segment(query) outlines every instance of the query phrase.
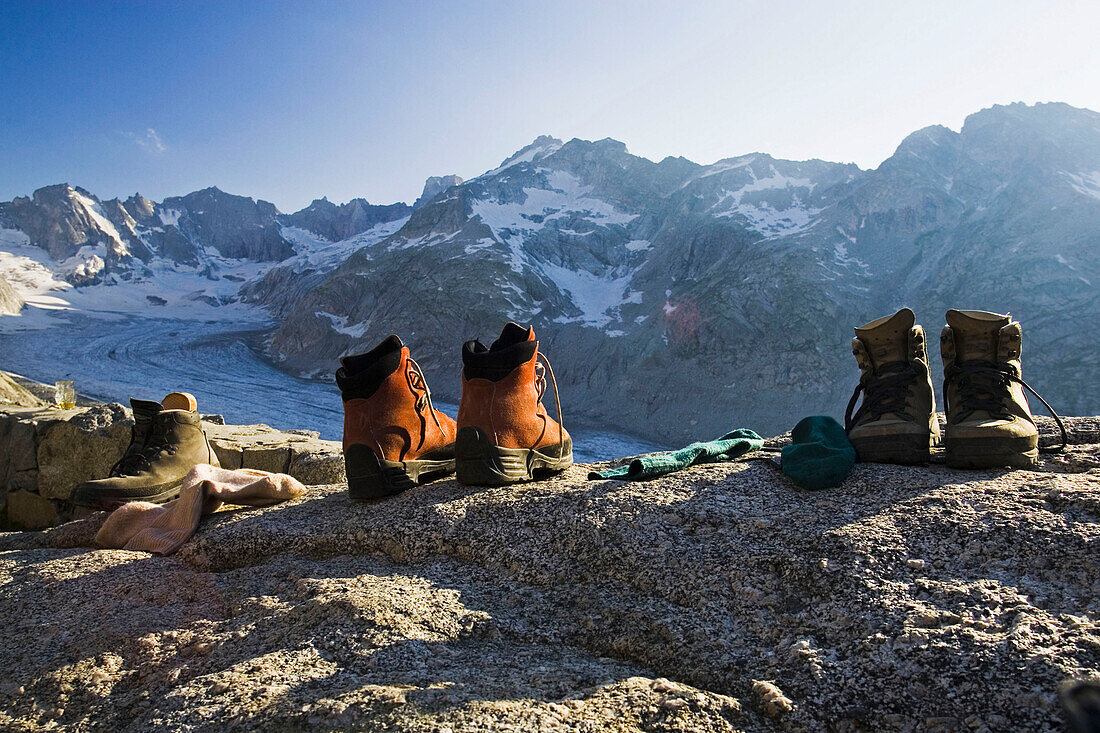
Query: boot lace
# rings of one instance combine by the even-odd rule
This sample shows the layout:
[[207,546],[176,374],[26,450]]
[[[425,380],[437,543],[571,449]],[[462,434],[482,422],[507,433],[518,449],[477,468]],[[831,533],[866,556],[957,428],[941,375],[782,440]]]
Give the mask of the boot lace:
[[945,404],[947,399],[947,385],[953,382],[959,394],[960,414],[963,419],[977,411],[983,411],[998,419],[1011,419],[1012,415],[1006,410],[1005,405],[1010,398],[1010,387],[1013,382],[1019,384],[1040,401],[1056,422],[1060,432],[1061,445],[1039,448],[1040,453],[1059,453],[1068,445],[1067,431],[1060,417],[1043,397],[1017,375],[1011,367],[990,362],[972,361],[949,365],[945,370]]
[[[887,413],[895,414],[904,419],[912,421],[912,417],[905,412],[909,386],[917,379],[918,375],[915,369],[908,363],[898,361],[885,364],[863,376],[853,392],[845,412],[845,429],[849,431],[866,417],[876,419]],[[863,400],[858,411],[852,413],[862,391]]]
[[140,451],[124,455],[114,464],[109,472],[109,476],[114,477],[132,476],[142,472],[150,466],[148,458]]
[[554,392],[556,410],[558,418],[559,446],[559,458],[561,457],[564,446],[564,436],[562,414],[559,394],[552,368],[548,360],[541,351],[537,351],[537,360],[535,364],[535,380],[539,402],[546,391],[546,374],[549,374],[550,382]]
[[109,476],[114,477],[133,476],[152,468],[152,458],[162,452],[170,454],[175,452],[177,446],[169,440],[162,430],[151,428],[141,448],[137,451],[123,455],[111,468]]
[[407,383],[411,391],[418,395],[415,407],[422,423],[421,430],[421,446],[424,441],[427,422],[423,415],[426,408],[440,433],[444,432],[439,420],[431,398],[431,394],[422,370],[418,363],[409,356],[406,374]]

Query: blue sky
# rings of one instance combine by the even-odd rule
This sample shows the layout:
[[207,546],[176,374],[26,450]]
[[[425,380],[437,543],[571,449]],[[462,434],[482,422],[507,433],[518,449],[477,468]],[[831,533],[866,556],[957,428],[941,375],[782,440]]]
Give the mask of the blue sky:
[[377,204],[416,198],[426,176],[456,173],[468,179],[492,167],[540,134],[624,141],[632,152],[655,160],[678,154],[702,163],[759,150],[795,160],[816,157],[876,167],[907,133],[932,123],[960,127],[967,114],[995,103],[1054,101],[1100,110],[1100,56],[1094,46],[1100,3],[1090,2],[650,2],[117,2],[0,2],[0,200],[65,180],[107,198],[140,191],[155,200],[209,186],[269,200],[289,212],[323,195],[340,202],[360,195]]

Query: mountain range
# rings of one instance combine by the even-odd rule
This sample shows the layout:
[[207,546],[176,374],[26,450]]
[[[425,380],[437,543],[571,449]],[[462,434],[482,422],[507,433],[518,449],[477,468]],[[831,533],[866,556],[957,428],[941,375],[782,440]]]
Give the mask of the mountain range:
[[321,198],[297,213],[281,214],[272,204],[210,188],[157,203],[140,196],[102,201],[81,187],[51,186],[0,205],[0,307],[12,311],[67,283],[80,290],[142,287],[171,271],[173,288],[146,296],[154,306],[179,297],[212,309],[238,301],[267,309],[275,324],[266,341],[266,355],[286,370],[315,377],[330,376],[340,355],[371,347],[391,331],[403,335],[439,397],[457,401],[460,342],[468,338],[492,339],[507,319],[533,324],[554,367],[566,414],[669,442],[715,436],[735,427],[781,432],[805,414],[840,414],[859,375],[848,349],[853,327],[908,304],[932,333],[952,306],[1010,312],[1024,324],[1024,377],[1065,414],[1100,411],[1100,279],[1100,113],[1054,104],[996,106],[970,115],[958,133],[939,125],[915,131],[875,170],[819,160],[790,161],[755,152],[704,165],[673,157],[656,162],[632,155],[620,141],[538,138],[481,176],[465,181],[455,176],[431,178],[415,204],[372,205],[360,198],[339,206]]

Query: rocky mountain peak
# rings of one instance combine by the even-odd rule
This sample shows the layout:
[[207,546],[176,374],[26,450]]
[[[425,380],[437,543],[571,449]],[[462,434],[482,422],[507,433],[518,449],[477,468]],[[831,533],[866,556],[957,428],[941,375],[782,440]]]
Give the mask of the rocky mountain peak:
[[302,228],[330,242],[345,240],[367,231],[380,224],[397,220],[409,215],[411,207],[402,202],[386,205],[374,205],[362,198],[356,198],[346,203],[337,205],[323,197],[313,201],[310,205],[295,213],[278,217],[279,221],[286,225]]
[[[649,168],[654,168],[658,165],[646,159],[631,155],[624,143],[608,138],[596,141],[591,141],[573,138],[553,151],[553,159],[556,166],[572,169],[575,173],[590,168],[597,169],[607,165],[621,169],[624,165]],[[539,157],[549,157],[550,153]]]
[[100,202],[100,207],[107,219],[116,225],[128,230],[133,230],[137,225],[137,221],[129,212],[118,198],[115,198]]
[[549,135],[540,135],[531,143],[523,147],[508,157],[496,168],[482,175],[484,177],[493,176],[511,167],[540,160],[558,151],[563,145],[562,141]]
[[540,147],[544,148],[555,147],[559,147],[563,144],[561,140],[552,136],[547,134],[543,134],[538,136],[528,147]]
[[443,191],[454,186],[460,185],[464,182],[462,178],[454,174],[442,176],[433,176],[426,179],[421,196],[414,202],[413,209],[419,208],[430,201]]
[[155,203],[139,193],[135,193],[123,202],[123,206],[135,220],[141,223],[147,224],[152,221],[155,213]]
[[182,196],[165,199],[162,207],[179,213],[175,225],[193,241],[201,241],[209,244],[224,257],[245,258],[260,261],[279,261],[292,256],[295,250],[282,235],[277,217],[280,213],[271,202],[226,193],[214,186]]
[[323,196],[322,198],[313,200],[308,206],[300,211],[319,212],[334,212],[338,207],[327,199],[327,196]]
[[939,147],[956,145],[959,134],[942,125],[932,125],[916,131],[904,138],[896,150],[894,154],[924,150],[930,146]]
[[907,136],[899,145],[892,156],[881,164],[879,171],[886,173],[895,170],[918,171],[923,175],[950,177],[958,157],[960,134],[940,125],[923,128]]
[[69,183],[60,183],[41,187],[33,191],[31,199],[36,203],[55,203],[64,199],[68,199],[75,190]]
[[1005,105],[993,105],[968,115],[964,122],[964,128],[970,127],[974,128],[989,124],[1013,121],[1019,124],[1040,125],[1048,126],[1062,124],[1072,125],[1083,121],[1094,124],[1100,121],[1100,113],[1084,108],[1080,108],[1061,102],[1038,103],[1031,105],[1021,102],[1017,102]]
[[55,261],[63,262],[80,254],[83,262],[71,264],[79,273],[77,278],[83,282],[98,277],[108,263],[117,264],[130,255],[122,236],[111,221],[98,199],[85,189],[62,183],[36,189],[31,198],[18,197],[7,203],[0,203],[0,211],[4,218],[26,234],[32,243],[44,248]]
[[519,158],[532,154],[536,156],[544,156],[553,152],[563,145],[563,141],[550,135],[545,134],[537,137],[529,144],[523,147],[505,161],[513,161]]
[[628,150],[626,144],[622,142],[609,137],[606,137],[595,142],[594,145],[599,149],[618,154],[628,154]]
[[1088,182],[1100,168],[1100,114],[1061,103],[1030,105],[1016,104],[990,107],[968,116],[960,132],[960,139],[965,157],[992,185],[995,180],[1019,180],[1021,184],[1045,187],[1070,181],[1087,192],[1100,188]]

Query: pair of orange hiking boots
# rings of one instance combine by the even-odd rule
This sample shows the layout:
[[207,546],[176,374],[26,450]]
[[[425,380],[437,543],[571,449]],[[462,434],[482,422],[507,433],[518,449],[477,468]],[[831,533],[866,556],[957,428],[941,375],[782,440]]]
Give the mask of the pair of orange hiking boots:
[[[393,334],[364,354],[342,357],[335,377],[341,393],[345,412],[343,446],[350,497],[359,501],[392,495],[432,479],[454,473],[460,483],[476,485],[504,485],[532,479],[538,474],[560,471],[572,465],[572,440],[562,425],[560,403],[552,371],[544,355],[540,354],[533,330],[510,322],[488,349],[480,341],[467,341],[462,348],[462,392],[457,422],[435,408],[423,373],[398,336]],[[548,372],[554,392],[558,420],[549,416],[541,402]]]

